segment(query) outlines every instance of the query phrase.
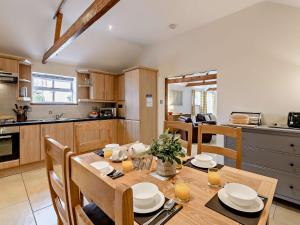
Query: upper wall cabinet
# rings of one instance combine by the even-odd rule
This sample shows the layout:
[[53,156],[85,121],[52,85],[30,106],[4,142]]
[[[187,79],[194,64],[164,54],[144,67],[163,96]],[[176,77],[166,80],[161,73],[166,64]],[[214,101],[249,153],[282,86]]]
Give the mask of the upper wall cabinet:
[[115,100],[118,101],[124,101],[125,99],[125,75],[119,75],[115,77]]
[[11,73],[17,73],[18,75],[19,71],[19,64],[18,60],[4,58],[0,58],[0,71]]
[[78,83],[78,101],[81,102],[112,102],[116,101],[115,91],[116,85],[116,75],[103,72],[95,70],[90,70],[82,69],[77,71],[78,73],[77,79]]

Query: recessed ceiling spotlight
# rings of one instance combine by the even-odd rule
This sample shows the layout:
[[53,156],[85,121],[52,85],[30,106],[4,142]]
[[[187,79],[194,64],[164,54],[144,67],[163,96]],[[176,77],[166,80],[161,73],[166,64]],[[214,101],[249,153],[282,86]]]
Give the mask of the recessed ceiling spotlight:
[[113,27],[112,25],[108,25],[108,29],[111,31]]
[[178,25],[176,24],[169,24],[168,27],[173,30],[175,30],[176,29]]

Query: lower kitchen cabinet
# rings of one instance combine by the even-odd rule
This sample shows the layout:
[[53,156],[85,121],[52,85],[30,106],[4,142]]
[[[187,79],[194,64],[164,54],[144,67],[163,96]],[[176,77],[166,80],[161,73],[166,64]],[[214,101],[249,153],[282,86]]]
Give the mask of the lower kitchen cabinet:
[[140,141],[140,121],[136,120],[118,120],[117,127],[117,140],[118,144],[122,145],[123,144],[134,143],[132,142]]
[[45,160],[45,146],[44,148],[45,142],[45,136],[47,135],[49,136],[63,145],[70,147],[72,151],[73,149],[73,142],[74,138],[73,131],[73,123],[69,122],[71,123],[64,123],[46,124],[42,124],[41,127],[41,145],[40,143],[41,149],[41,160]]
[[40,125],[31,125],[27,126],[21,126],[20,129],[20,165],[36,162],[41,160],[41,141],[39,137],[40,137],[41,130],[40,129]]
[[112,143],[116,143],[117,141],[117,120],[104,120],[100,121],[93,121],[81,122],[75,123],[74,127],[75,137],[75,148],[76,153],[81,153],[95,149],[105,147],[105,145]]

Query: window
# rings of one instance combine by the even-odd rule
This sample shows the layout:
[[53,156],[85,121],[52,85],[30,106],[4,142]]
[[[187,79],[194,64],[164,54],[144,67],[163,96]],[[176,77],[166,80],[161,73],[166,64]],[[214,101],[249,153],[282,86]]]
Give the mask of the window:
[[76,77],[71,77],[56,75],[37,73],[34,72],[32,75],[32,102],[39,104],[76,104]]

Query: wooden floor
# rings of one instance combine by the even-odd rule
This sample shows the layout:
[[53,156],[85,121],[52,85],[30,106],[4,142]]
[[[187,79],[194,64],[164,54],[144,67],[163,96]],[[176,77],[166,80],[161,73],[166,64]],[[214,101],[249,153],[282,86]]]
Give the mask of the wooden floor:
[[[10,225],[57,225],[56,216],[52,207],[48,187],[46,176],[46,172],[44,168],[6,177],[0,178],[0,185],[1,189],[0,194],[0,218],[1,224]],[[270,216],[270,225],[298,225],[300,220],[300,210],[280,203],[274,202]]]

